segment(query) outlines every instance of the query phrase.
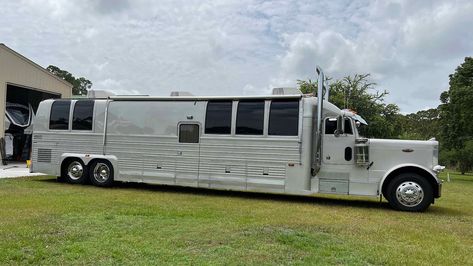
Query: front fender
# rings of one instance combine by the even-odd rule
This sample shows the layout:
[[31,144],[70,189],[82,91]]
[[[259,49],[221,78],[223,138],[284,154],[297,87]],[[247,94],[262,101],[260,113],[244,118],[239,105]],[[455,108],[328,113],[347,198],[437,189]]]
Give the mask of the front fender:
[[436,182],[439,186],[442,183],[440,179],[438,179],[437,174],[433,170],[417,164],[407,163],[403,164],[397,165],[387,171],[381,180],[379,186],[379,191],[383,191],[382,190],[384,183],[389,176],[394,172],[403,168],[410,168],[415,167],[413,168],[421,169],[425,172],[429,174]]

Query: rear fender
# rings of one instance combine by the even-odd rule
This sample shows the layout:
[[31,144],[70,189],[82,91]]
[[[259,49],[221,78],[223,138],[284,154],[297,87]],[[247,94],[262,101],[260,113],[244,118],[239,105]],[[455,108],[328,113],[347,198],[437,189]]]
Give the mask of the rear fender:
[[60,173],[61,171],[61,166],[64,161],[68,158],[77,158],[81,159],[86,166],[89,165],[90,162],[95,159],[101,159],[109,161],[112,165],[114,169],[115,173],[119,173],[118,168],[118,160],[116,156],[112,155],[105,155],[89,154],[69,153],[63,153],[61,156],[61,160],[57,167],[59,167],[57,172]]

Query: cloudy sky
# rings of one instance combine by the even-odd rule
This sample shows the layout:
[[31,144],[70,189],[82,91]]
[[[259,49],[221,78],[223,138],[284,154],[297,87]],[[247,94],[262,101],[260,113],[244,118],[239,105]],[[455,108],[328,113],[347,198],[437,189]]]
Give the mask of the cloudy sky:
[[273,1],[239,0],[216,1],[192,0],[149,1],[143,0],[100,0],[78,1],[52,0],[48,1],[34,0],[18,1],[0,0],[0,41],[44,67],[52,64],[93,81],[95,89],[108,89],[120,94],[168,95],[173,90],[189,91],[197,95],[267,94],[272,87],[295,86],[297,79],[315,79],[314,68],[317,63],[324,68],[326,75],[337,78],[356,73],[370,73],[380,89],[386,89],[391,93],[386,101],[398,104],[404,113],[437,106],[440,93],[448,87],[448,77],[466,56],[473,56],[473,1],[335,1],[325,0]]

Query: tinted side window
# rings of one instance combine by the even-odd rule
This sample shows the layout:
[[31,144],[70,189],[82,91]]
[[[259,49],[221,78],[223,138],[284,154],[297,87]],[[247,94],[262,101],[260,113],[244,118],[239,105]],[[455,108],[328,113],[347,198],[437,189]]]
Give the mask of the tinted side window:
[[240,101],[238,105],[236,125],[236,134],[251,135],[263,135],[264,117],[264,101],[262,100],[260,101]]
[[179,127],[179,142],[182,143],[198,143],[199,141],[199,125],[195,124],[181,124]]
[[[325,126],[325,134],[334,134],[337,128],[337,120],[335,119],[326,119]],[[351,120],[345,117],[344,134],[347,134],[351,135],[353,134],[352,123],[351,125]]]
[[325,122],[325,134],[334,134],[337,128],[337,120],[335,119],[326,119]]
[[72,129],[75,130],[92,130],[93,111],[94,109],[94,101],[86,100],[82,101],[77,101],[75,104],[73,114]]
[[69,120],[70,106],[71,102],[69,101],[54,101],[51,108],[50,119],[49,129],[62,130],[67,130],[68,128]]
[[294,136],[298,135],[299,106],[299,100],[292,100],[290,101],[287,100],[283,101],[272,101],[271,103],[269,121],[269,126],[268,135],[275,135]]
[[209,101],[207,105],[206,117],[205,124],[205,134],[231,134],[231,127],[232,105],[232,101]]

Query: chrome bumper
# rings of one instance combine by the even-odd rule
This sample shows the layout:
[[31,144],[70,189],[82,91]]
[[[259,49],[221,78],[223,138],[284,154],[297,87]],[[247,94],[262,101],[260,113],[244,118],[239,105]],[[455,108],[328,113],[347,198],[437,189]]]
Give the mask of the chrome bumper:
[[438,191],[437,195],[436,199],[437,198],[441,197],[442,191],[442,186],[443,182],[441,179],[440,182],[438,184]]
[[445,169],[445,166],[437,165],[433,167],[433,170],[435,174],[438,184],[438,185],[437,189],[438,193],[437,192],[435,198],[437,198],[441,197],[442,186],[443,180],[439,179],[439,177],[438,177],[441,171]]

